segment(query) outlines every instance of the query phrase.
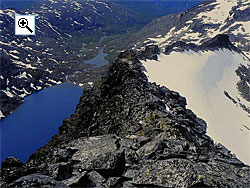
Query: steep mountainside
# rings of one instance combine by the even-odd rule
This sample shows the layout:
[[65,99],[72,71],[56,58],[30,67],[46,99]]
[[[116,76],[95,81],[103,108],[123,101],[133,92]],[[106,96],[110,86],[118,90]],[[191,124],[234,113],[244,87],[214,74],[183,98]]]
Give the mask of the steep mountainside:
[[235,157],[230,151],[220,144],[215,144],[211,138],[206,135],[207,124],[190,110],[186,108],[186,99],[177,93],[157,84],[148,82],[147,77],[144,73],[145,69],[140,60],[152,60],[160,50],[149,46],[143,51],[124,51],[110,67],[107,75],[101,82],[97,83],[83,94],[74,114],[69,119],[65,119],[59,130],[59,134],[54,136],[50,142],[35,152],[26,164],[22,164],[19,160],[12,157],[3,161],[1,168],[1,181],[3,187],[9,186],[13,187],[18,186],[28,187],[32,186],[69,187],[155,187],[159,186],[170,187],[198,187],[202,186],[217,187],[250,187],[250,168]]
[[204,1],[198,5],[184,12],[165,16],[154,20],[137,33],[130,37],[127,37],[128,40],[124,40],[122,48],[129,47],[139,48],[149,44],[155,44],[163,47],[177,41],[190,42],[194,43],[198,45],[214,37],[218,34],[227,34],[234,45],[240,49],[250,58],[250,46],[249,42],[250,38],[250,2],[247,0],[210,0],[208,1]]
[[[250,34],[250,2],[246,0],[241,1],[239,0],[216,0],[212,1],[207,1],[189,10],[179,14],[179,16],[169,16],[161,18],[156,20],[146,27],[144,28],[146,32],[150,34],[149,40],[155,42],[161,46],[172,43],[171,42],[180,40],[186,42],[192,42],[198,44],[200,44],[205,41],[216,36],[218,34],[228,34],[233,44],[243,51],[249,55],[250,48],[249,44]],[[150,33],[148,29],[155,32],[156,33]]]
[[156,18],[170,14],[173,14],[178,12],[182,12],[189,9],[190,8],[195,6],[202,2],[202,0],[187,0],[183,1],[177,0],[132,0],[126,1],[120,0],[122,1],[116,1],[116,2],[122,5],[143,15],[144,19],[145,20],[149,22]]
[[188,44],[181,42],[177,42],[170,46],[167,46],[164,53],[157,53],[160,55],[154,58],[158,60],[148,60],[142,62],[146,69],[146,74],[151,82],[156,82],[156,83],[177,91],[187,98],[188,108],[192,109],[197,115],[205,120],[208,124],[208,135],[212,137],[216,142],[222,143],[234,153],[243,161],[250,164],[250,147],[249,143],[250,133],[250,102],[249,98],[250,94],[250,60],[236,48],[232,44],[228,39],[228,35],[219,35],[211,40],[199,46],[192,44]]

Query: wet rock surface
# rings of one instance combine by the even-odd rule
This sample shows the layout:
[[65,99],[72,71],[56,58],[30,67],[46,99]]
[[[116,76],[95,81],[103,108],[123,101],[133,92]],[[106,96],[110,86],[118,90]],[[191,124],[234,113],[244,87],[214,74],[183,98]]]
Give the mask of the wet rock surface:
[[[110,67],[107,76],[100,82],[95,84],[93,88],[86,90],[80,100],[75,112],[69,119],[65,119],[59,130],[59,134],[54,136],[49,143],[35,152],[29,159],[27,163],[21,165],[17,159],[6,160],[1,169],[1,187],[32,187],[36,186],[45,187],[190,187],[194,186],[225,187],[249,187],[250,167],[238,160],[230,151],[220,144],[215,144],[211,138],[206,135],[206,123],[195,115],[192,111],[186,108],[186,99],[176,92],[149,82],[143,72],[144,70],[134,51],[127,51],[122,53]],[[148,50],[147,58],[158,51]]]

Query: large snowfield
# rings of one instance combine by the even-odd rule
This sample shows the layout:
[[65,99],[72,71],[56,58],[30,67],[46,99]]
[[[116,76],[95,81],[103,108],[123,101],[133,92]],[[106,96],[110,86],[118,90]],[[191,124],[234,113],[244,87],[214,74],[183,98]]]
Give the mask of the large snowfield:
[[[170,89],[178,92],[187,99],[187,108],[191,109],[196,115],[205,120],[208,126],[207,133],[216,143],[221,143],[234,153],[241,160],[245,163],[250,164],[250,115],[239,105],[239,102],[249,108],[250,107],[250,103],[241,97],[237,89],[237,82],[241,79],[236,75],[235,71],[241,63],[243,65],[249,64],[249,60],[241,54],[227,50],[209,51],[198,53],[190,50],[182,53],[178,52],[173,52],[169,55],[161,54],[158,57],[158,61],[152,60],[142,61],[142,62],[146,69],[145,73],[148,77],[150,82],[155,82],[160,85],[168,87]],[[223,93],[225,91],[238,102],[236,105]]]

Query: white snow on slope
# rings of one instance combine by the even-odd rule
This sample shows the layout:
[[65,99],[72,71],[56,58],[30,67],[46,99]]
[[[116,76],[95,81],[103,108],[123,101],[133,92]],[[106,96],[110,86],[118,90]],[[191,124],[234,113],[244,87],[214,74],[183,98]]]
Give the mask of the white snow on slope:
[[0,119],[4,117],[5,117],[2,112],[1,110],[0,112]]
[[22,78],[26,78],[27,80],[27,73],[25,72],[21,72],[23,73],[19,73],[21,74],[15,77],[21,79]]
[[19,61],[13,60],[13,63],[17,64],[19,66],[24,68],[37,69],[37,68],[30,65],[31,64],[26,64],[21,61]]
[[217,0],[217,1],[209,5],[215,5],[215,8],[210,11],[203,12],[197,15],[196,19],[202,18],[203,20],[202,22],[206,24],[208,23],[217,24],[221,24],[226,20],[229,15],[229,13],[232,8],[232,7],[237,5],[237,1],[235,0]]
[[213,138],[217,143],[221,143],[234,153],[239,159],[248,164],[250,164],[250,132],[246,127],[250,128],[250,119],[249,114],[240,107],[235,105],[232,101],[225,96],[224,91],[228,92],[230,96],[237,100],[238,97],[249,109],[250,104],[240,96],[236,88],[236,83],[240,80],[235,73],[235,71],[240,64],[246,65],[250,61],[244,60],[242,55],[226,50],[221,50],[219,51],[213,51],[196,53],[192,51],[188,51],[184,53],[172,52],[170,55],[160,54],[158,61],[152,60],[147,60],[146,62],[142,62],[146,69],[146,74],[150,81],[167,87],[170,89],[178,91],[181,95],[186,97],[187,101],[187,108],[191,109],[197,116],[205,120],[208,126],[207,134]]
[[[171,28],[169,32],[164,36],[160,37],[156,37],[152,36],[153,37],[147,38],[161,47],[168,45],[178,40],[190,42],[197,44],[201,44],[203,40],[214,37],[219,34],[227,34],[240,35],[242,36],[235,39],[237,41],[232,41],[235,46],[240,47],[242,42],[237,42],[241,37],[250,41],[250,21],[233,21],[233,17],[233,13],[231,14],[235,7],[239,10],[243,9],[243,11],[246,7],[250,7],[250,3],[249,0],[217,0],[214,2],[204,5],[200,6],[203,8],[207,8],[207,10],[201,12],[192,18],[184,24],[181,28],[177,27]],[[197,27],[194,27],[193,22],[196,22],[205,27],[205,32],[201,32],[194,31]],[[229,26],[223,28],[228,22],[230,20],[234,22]],[[250,58],[250,50],[244,51]],[[240,28],[231,29],[237,25],[241,25]],[[210,26],[212,23],[213,27]]]
[[83,26],[85,24],[79,23],[76,21],[73,22],[78,25],[82,25]]

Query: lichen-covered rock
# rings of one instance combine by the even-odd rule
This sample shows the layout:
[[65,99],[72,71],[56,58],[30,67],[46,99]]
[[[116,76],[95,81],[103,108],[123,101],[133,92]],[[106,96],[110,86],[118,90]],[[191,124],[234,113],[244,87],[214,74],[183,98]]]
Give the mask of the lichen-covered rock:
[[26,188],[35,187],[47,187],[62,188],[67,187],[61,182],[56,181],[52,178],[44,175],[38,174],[30,174],[32,175],[25,176],[15,181],[8,186],[13,187],[22,187]]
[[104,135],[106,136],[93,137],[81,139],[79,139],[70,143],[68,148],[72,149],[77,150],[73,155],[71,160],[75,162],[74,168],[85,170],[98,169],[102,170],[105,169],[112,169],[116,168],[116,164],[120,159],[122,155],[122,151],[119,151],[117,147],[116,142],[119,140],[113,135]]
[[68,179],[62,181],[66,186],[71,187],[77,187],[77,186],[82,184],[81,182],[84,176],[86,175],[87,171],[82,172],[81,174],[75,175]]

